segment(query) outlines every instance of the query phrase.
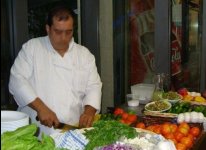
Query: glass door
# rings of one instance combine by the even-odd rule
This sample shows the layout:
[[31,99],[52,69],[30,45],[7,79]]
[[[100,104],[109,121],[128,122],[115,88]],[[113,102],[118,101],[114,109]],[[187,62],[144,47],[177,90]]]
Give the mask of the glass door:
[[191,91],[203,92],[205,85],[204,85],[206,73],[204,71],[205,53],[202,49],[202,32],[203,28],[202,23],[204,19],[202,16],[205,5],[202,0],[133,0],[116,0],[114,4],[114,63],[115,85],[114,89],[115,93],[115,104],[117,105],[124,102],[125,96],[126,94],[131,92],[131,86],[140,83],[153,83],[153,78],[156,73],[164,73],[169,74],[169,90],[177,91],[179,89],[184,87]]
[[[202,20],[202,0],[184,0],[186,1],[173,0],[172,6],[172,10],[171,33],[171,41],[172,63],[172,78],[173,88],[177,90],[184,87],[191,91],[200,91],[201,67],[201,57],[202,53],[201,46],[201,32],[202,24],[201,26]],[[175,69],[179,70],[176,72],[175,71]]]

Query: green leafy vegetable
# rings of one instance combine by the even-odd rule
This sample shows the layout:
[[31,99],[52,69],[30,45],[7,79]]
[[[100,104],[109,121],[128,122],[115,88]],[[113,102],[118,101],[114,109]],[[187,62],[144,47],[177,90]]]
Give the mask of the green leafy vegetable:
[[3,135],[1,135],[1,144],[4,144],[5,141],[11,140],[11,141],[16,139],[21,136],[24,137],[22,136],[30,135],[34,135],[36,133],[37,129],[37,128],[36,124],[30,124],[32,125],[27,125],[19,128],[14,131],[8,131],[3,133]]
[[[55,143],[53,139],[49,136],[44,134],[42,134],[42,141],[39,141],[37,137],[33,135],[36,133],[37,129],[37,125],[36,124],[32,124],[30,125],[29,125],[22,127],[19,128],[14,131],[9,131],[2,134],[4,135],[1,135],[1,146],[2,150],[57,150],[55,147]],[[60,150],[59,148],[58,150]]]

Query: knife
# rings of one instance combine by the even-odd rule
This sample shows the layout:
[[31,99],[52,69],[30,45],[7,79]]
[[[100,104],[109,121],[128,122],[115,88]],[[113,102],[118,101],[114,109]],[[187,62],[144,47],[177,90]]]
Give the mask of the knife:
[[[58,126],[59,127],[53,127],[56,129],[60,129],[65,131],[69,130],[80,129],[80,127],[78,126],[67,124],[60,122]],[[36,120],[39,121],[38,115],[37,117],[36,115]]]
[[59,126],[58,127],[54,127],[55,129],[59,129],[67,131],[67,130],[71,130],[80,129],[80,127],[78,126],[67,124],[60,122]]

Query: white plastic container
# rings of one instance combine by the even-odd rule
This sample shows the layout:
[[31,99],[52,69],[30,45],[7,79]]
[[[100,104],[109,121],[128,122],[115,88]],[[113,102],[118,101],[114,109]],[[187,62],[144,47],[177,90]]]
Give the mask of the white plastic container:
[[140,104],[145,104],[151,101],[152,96],[155,88],[155,85],[154,84],[150,84],[142,83],[140,84],[132,85],[131,88],[131,93],[137,95],[138,95],[138,99]]
[[139,106],[139,101],[137,95],[133,94],[127,94],[126,97],[128,106],[130,107],[134,107]]

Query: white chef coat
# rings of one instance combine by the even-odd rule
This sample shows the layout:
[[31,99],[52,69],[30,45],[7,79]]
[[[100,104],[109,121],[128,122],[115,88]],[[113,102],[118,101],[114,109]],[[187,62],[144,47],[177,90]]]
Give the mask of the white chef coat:
[[[13,94],[15,100],[19,106],[18,110],[25,112],[29,114],[32,122],[36,122],[35,118],[37,114],[34,110],[27,106],[30,103],[38,96],[49,108],[55,112],[60,122],[72,124],[77,124],[80,116],[83,111],[84,105],[90,105],[95,108],[99,111],[101,103],[101,93],[102,83],[98,74],[95,62],[94,56],[90,53],[88,49],[76,43],[75,43],[73,39],[70,41],[68,50],[63,57],[56,52],[53,48],[51,44],[48,36],[28,40],[28,42],[24,44],[15,61],[11,69],[10,79],[9,84],[9,89],[11,94]],[[53,129],[42,125],[37,122],[40,127],[40,132],[43,131],[50,135]]]

